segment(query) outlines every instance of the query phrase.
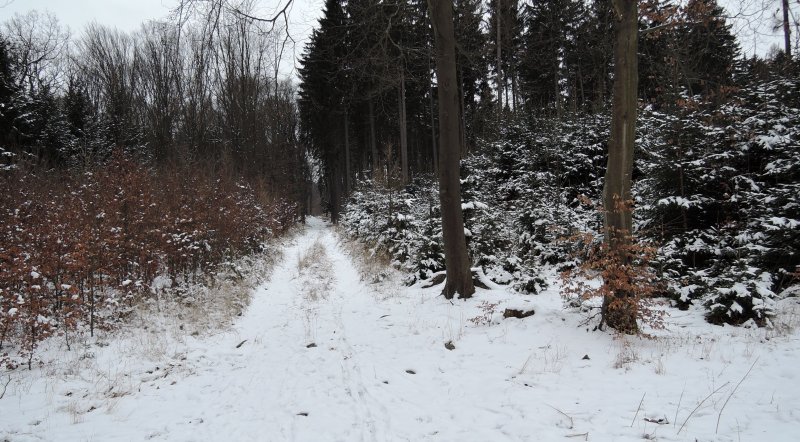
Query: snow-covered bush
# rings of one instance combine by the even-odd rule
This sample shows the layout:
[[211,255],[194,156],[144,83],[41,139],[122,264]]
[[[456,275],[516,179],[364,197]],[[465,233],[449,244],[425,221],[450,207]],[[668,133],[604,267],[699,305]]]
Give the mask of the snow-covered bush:
[[347,234],[360,239],[374,246],[391,257],[393,265],[406,271],[411,275],[410,282],[420,279],[426,279],[433,273],[440,271],[444,268],[444,260],[441,230],[441,218],[435,186],[428,179],[418,179],[404,189],[389,188],[367,181],[359,183],[358,189],[352,193],[340,222]]
[[[524,293],[537,293],[546,285],[541,275],[543,266],[571,262],[570,243],[561,239],[577,231],[597,231],[600,219],[596,211],[581,203],[585,196],[598,197],[597,184],[602,174],[606,117],[588,116],[556,124],[548,120],[537,120],[531,123],[516,123],[502,129],[498,141],[480,141],[477,150],[462,161],[462,202],[469,252],[475,266],[479,266],[490,279],[501,284],[510,284]],[[392,256],[395,265],[413,274],[412,280],[425,279],[444,268],[437,184],[428,179],[419,179],[404,189],[389,190],[369,182],[363,183],[352,195],[341,221],[347,233],[374,245]],[[542,127],[540,132],[531,127]]]
[[637,163],[643,177],[637,184],[637,196],[641,203],[637,218],[641,234],[663,243],[657,259],[666,277],[672,281],[672,291],[681,306],[698,299],[710,308],[709,320],[716,323],[741,323],[751,319],[763,325],[770,314],[777,293],[793,282],[791,275],[800,262],[800,180],[800,128],[797,117],[800,113],[800,82],[796,79],[778,79],[745,87],[720,106],[688,99],[669,114],[646,109],[640,120],[644,135],[640,141],[640,159]]
[[718,324],[725,323],[740,324],[750,320],[761,326],[766,325],[770,316],[774,315],[775,301],[775,293],[771,290],[774,285],[774,279],[771,274],[758,268],[749,266],[746,259],[737,259],[729,266],[704,281],[708,286],[708,294],[705,304],[709,309],[708,318],[710,322]]
[[[670,294],[680,308],[694,302],[708,306],[710,322],[739,324],[750,320],[766,325],[777,295],[798,282],[796,274],[800,258],[800,79],[779,78],[730,91],[728,96],[706,101],[699,97],[682,96],[676,103],[642,109],[637,127],[637,148],[634,172],[634,234],[659,248],[648,264],[666,284],[658,284],[655,294]],[[522,292],[536,293],[544,283],[539,276],[544,266],[575,267],[585,259],[588,245],[573,238],[601,236],[602,216],[598,208],[602,191],[609,123],[607,115],[576,115],[507,122],[497,128],[496,140],[478,140],[475,150],[462,161],[462,201],[471,257],[496,283],[510,283]],[[391,192],[364,185],[351,199],[343,223],[350,234],[378,245],[391,254],[399,265],[421,279],[443,269],[440,223],[435,183],[422,179],[406,189]]]

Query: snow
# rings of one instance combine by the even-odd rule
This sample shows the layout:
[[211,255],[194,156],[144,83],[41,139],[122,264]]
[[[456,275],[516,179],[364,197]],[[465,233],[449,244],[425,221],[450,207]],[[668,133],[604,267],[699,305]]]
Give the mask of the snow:
[[676,205],[680,207],[687,208],[691,208],[692,204],[690,200],[682,197],[676,196],[671,197],[659,199],[656,204],[660,206]]
[[463,203],[461,204],[462,210],[466,211],[467,210],[476,210],[474,209],[485,210],[489,208],[490,207],[486,204],[478,201],[471,201],[469,202]]
[[782,217],[770,217],[769,220],[772,224],[779,227],[793,229],[797,228],[800,224],[797,220],[789,219]]
[[[0,387],[10,380],[0,404],[0,440],[19,442],[49,440],[102,441],[154,440],[159,441],[425,441],[538,441],[561,440],[620,441],[730,441],[749,440],[794,441],[800,419],[800,374],[796,369],[800,348],[798,298],[784,298],[773,328],[716,327],[704,322],[702,308],[671,312],[666,330],[649,330],[650,338],[619,336],[589,329],[584,313],[563,307],[556,279],[550,276],[550,288],[538,296],[521,296],[493,283],[492,290],[479,289],[473,299],[448,301],[439,295],[440,288],[403,287],[396,271],[375,284],[363,268],[373,258],[350,253],[327,223],[311,218],[304,231],[290,241],[269,280],[254,291],[250,305],[232,325],[196,335],[181,330],[185,319],[162,317],[147,325],[73,344],[70,352],[63,347],[63,338],[48,340],[43,357],[51,361],[44,367],[0,373]],[[537,312],[526,319],[503,319],[504,309],[509,307]]]

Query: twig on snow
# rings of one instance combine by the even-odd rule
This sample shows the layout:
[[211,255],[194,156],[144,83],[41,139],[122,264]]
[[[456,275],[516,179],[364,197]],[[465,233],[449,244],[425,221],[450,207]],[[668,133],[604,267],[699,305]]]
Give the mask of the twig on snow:
[[643,401],[646,395],[646,392],[645,392],[642,397],[638,406],[635,414],[633,419],[632,420],[630,427],[633,427],[636,417],[637,417],[643,403]]
[[585,326],[592,322],[596,317],[601,316],[601,308],[599,307],[591,307],[592,310],[597,309],[597,312],[593,314],[588,314],[584,318],[579,324],[579,327]]
[[719,424],[721,419],[721,415],[724,410],[726,405],[735,393],[738,388],[749,375],[752,370],[758,361],[759,358],[756,358],[753,363],[749,369],[742,378],[736,385],[724,403],[722,407],[719,412],[717,421],[716,425],[715,434],[718,433]]
[[[563,411],[555,407],[548,404],[544,404],[546,405],[568,418],[570,422],[569,430],[574,428],[574,421],[572,417]],[[571,437],[573,436],[569,436],[567,437]]]
[[703,399],[692,411],[681,426],[676,434],[679,434],[684,427],[688,421],[704,402],[719,391],[731,382],[726,382],[723,384]]
[[3,388],[2,392],[0,392],[0,398],[1,400],[4,396],[7,390],[7,388],[11,381],[11,377],[9,374],[8,379],[4,385]]
[[565,437],[571,438],[576,437],[584,437],[584,441],[588,441],[588,437],[589,433],[587,432],[584,433],[579,433],[566,435]]

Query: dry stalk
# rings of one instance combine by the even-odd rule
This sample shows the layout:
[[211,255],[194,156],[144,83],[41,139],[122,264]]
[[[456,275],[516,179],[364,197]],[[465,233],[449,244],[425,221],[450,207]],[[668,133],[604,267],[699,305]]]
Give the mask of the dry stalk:
[[715,433],[719,433],[718,432],[719,425],[722,413],[724,411],[725,407],[729,401],[735,393],[738,388],[749,375],[754,367],[758,361],[757,357],[749,369],[742,378],[736,385],[724,403],[718,415],[716,426]]
[[545,405],[547,405],[554,410],[558,412],[570,420],[570,425],[569,429],[573,429],[574,427],[574,421],[572,417],[561,410],[548,404]]
[[642,397],[638,406],[636,412],[632,421],[630,427],[633,427],[636,417],[637,417],[643,403],[644,397],[645,399],[646,392],[645,392]]
[[678,403],[676,409],[675,416],[673,422],[673,427],[675,426],[677,422],[677,418],[684,393],[685,393],[686,383],[685,383],[680,395]]
[[704,402],[723,388],[729,384],[729,382],[726,382],[723,384],[703,399],[692,411],[681,426],[676,434],[679,434],[684,427],[688,421]]

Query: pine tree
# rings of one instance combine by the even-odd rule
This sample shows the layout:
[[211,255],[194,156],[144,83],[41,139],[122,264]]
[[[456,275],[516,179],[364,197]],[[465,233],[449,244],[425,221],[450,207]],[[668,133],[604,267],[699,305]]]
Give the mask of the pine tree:
[[584,109],[598,111],[604,108],[610,95],[611,87],[611,75],[613,52],[613,10],[609,0],[594,0],[579,20],[574,37],[574,49],[567,65],[574,67],[577,82],[574,101],[581,105]]
[[303,122],[303,132],[305,141],[323,160],[325,184],[332,220],[337,221],[342,202],[341,198],[344,187],[345,169],[342,159],[344,141],[343,120],[345,113],[343,92],[347,88],[342,83],[343,77],[342,62],[346,50],[345,46],[346,19],[340,0],[327,0],[323,17],[320,21],[320,28],[314,31],[308,44],[301,63],[300,75],[302,83],[299,101],[300,116]]
[[492,56],[489,57],[494,70],[497,100],[501,107],[511,109],[517,105],[518,84],[518,69],[523,25],[520,13],[518,0],[490,0],[488,11],[490,16],[489,23],[489,38],[492,43]]
[[724,11],[715,0],[693,0],[682,6],[675,5],[670,2],[658,1],[646,4],[643,8],[641,74],[640,92],[646,100],[660,104],[674,105],[676,101],[699,94],[709,96],[725,92],[733,83],[733,77],[738,65],[739,49],[735,37],[731,31],[731,25],[727,24]]
[[457,74],[463,102],[462,107],[462,122],[466,143],[471,145],[475,142],[476,126],[481,124],[481,120],[486,120],[489,116],[480,112],[479,107],[486,98],[481,96],[481,86],[488,76],[488,63],[486,49],[489,40],[480,27],[483,14],[481,0],[457,0],[454,4],[454,26],[457,44],[456,58],[457,62]]
[[535,1],[528,5],[525,10],[524,56],[521,62],[520,75],[522,79],[522,91],[526,101],[526,108],[533,112],[539,112],[544,109],[560,107],[561,101],[561,85],[563,53],[566,34],[561,16],[563,1]]
[[19,88],[14,79],[14,67],[15,57],[8,41],[0,33],[0,142],[4,147],[8,147],[16,143],[17,131],[16,126],[19,113],[17,106],[17,101],[19,92]]
[[724,9],[720,6],[716,0],[690,0],[683,9],[683,20],[684,26],[679,26],[677,31],[680,39],[686,45],[682,55],[684,73],[691,94],[702,94],[707,96],[720,91],[733,83],[733,76],[740,53],[737,41],[731,30],[731,25],[726,22]]

